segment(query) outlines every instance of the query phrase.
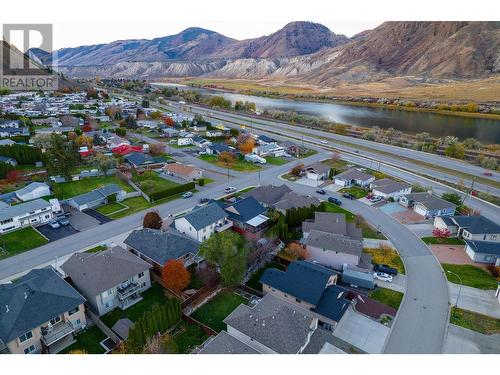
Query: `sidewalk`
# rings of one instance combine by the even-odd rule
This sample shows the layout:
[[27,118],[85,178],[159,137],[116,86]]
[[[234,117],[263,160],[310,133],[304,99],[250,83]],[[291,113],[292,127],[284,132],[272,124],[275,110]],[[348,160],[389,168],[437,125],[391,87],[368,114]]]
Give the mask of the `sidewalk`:
[[[467,310],[499,319],[500,319],[500,304],[495,296],[495,290],[483,290],[466,286],[463,286],[460,295],[458,303],[458,307]],[[456,302],[456,300],[460,286],[449,282],[450,302],[453,307]]]

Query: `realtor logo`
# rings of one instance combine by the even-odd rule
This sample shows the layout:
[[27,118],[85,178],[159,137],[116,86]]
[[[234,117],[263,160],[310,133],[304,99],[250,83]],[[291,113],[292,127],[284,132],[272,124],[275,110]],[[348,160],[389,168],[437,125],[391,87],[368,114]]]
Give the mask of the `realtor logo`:
[[14,91],[22,91],[35,90],[52,91],[57,89],[57,75],[51,69],[44,66],[37,57],[33,56],[33,51],[41,51],[44,53],[52,53],[53,43],[53,30],[51,24],[3,24],[3,37],[4,41],[0,50],[0,56],[2,64],[0,66],[0,87],[4,87]]

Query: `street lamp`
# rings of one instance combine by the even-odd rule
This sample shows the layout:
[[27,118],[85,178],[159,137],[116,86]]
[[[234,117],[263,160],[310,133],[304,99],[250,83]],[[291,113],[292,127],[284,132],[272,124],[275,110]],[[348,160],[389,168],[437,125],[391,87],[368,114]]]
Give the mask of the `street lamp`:
[[454,309],[453,314],[452,316],[455,317],[456,315],[456,310],[458,307],[458,303],[461,292],[462,287],[463,283],[461,277],[456,273],[449,270],[446,271],[446,272],[454,275],[459,279],[460,283],[459,291],[458,292]]

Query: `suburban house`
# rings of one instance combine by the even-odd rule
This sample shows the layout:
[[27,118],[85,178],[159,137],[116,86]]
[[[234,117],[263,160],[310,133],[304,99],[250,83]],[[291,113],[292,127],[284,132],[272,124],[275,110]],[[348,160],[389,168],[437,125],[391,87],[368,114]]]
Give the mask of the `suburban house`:
[[12,166],[17,166],[17,164],[18,164],[16,159],[11,157],[5,156],[0,156],[0,162],[3,163],[8,164]]
[[270,144],[261,145],[257,147],[254,147],[253,152],[259,156],[263,157],[267,156],[278,157],[285,155],[285,148],[274,143],[270,143]]
[[466,240],[475,241],[481,241],[500,242],[500,225],[490,220],[483,216],[451,216],[447,217],[435,217],[434,222],[434,227],[441,229],[449,229],[450,234]]
[[62,124],[58,117],[49,117],[48,118],[34,119],[31,120],[32,124],[36,126],[48,126],[55,127],[62,126]]
[[326,232],[315,230],[311,230],[304,242],[309,255],[309,259],[323,265],[339,269],[346,264],[350,266],[357,266],[360,262],[363,250],[363,240],[355,239],[339,234]]
[[16,142],[12,140],[8,139],[1,139],[0,142],[0,146],[10,146],[16,144]]
[[293,155],[297,157],[304,153],[305,151],[304,147],[302,147],[291,141],[284,141],[282,144],[285,149],[286,153]]
[[228,145],[224,144],[211,144],[206,147],[206,153],[210,155],[218,155],[223,152],[228,152],[233,153],[234,151],[234,149],[230,148]]
[[196,135],[191,138],[194,145],[200,148],[208,147],[208,146],[212,144],[211,142],[197,135]]
[[216,203],[215,202],[194,209],[182,217],[175,219],[174,224],[175,228],[180,232],[200,242],[207,240],[214,232],[221,232],[232,227],[233,222],[228,219],[229,214]]
[[160,123],[161,122],[150,120],[138,120],[137,123],[138,127],[146,128],[151,129],[156,129],[159,127]]
[[426,218],[430,218],[438,216],[450,216],[454,215],[457,206],[452,203],[426,192],[422,192],[420,193],[413,193],[404,195],[400,197],[399,203],[405,207],[414,209],[413,210],[418,214]]
[[362,170],[355,168],[351,168],[334,176],[334,184],[344,187],[350,187],[356,185],[362,187],[368,187],[375,179],[375,177],[362,171]]
[[314,312],[320,316],[319,325],[325,329],[333,331],[335,327],[351,304],[346,298],[347,290],[336,285],[337,281],[337,273],[334,271],[320,265],[306,261],[291,262],[286,271],[282,271],[272,268],[265,271],[260,280],[263,286],[263,294],[271,294],[292,304],[296,304],[309,311]]
[[347,222],[346,219],[345,214],[322,212],[314,212],[314,219],[305,220],[302,224],[303,239],[307,239],[312,230],[320,231],[344,236],[358,240],[362,240],[362,230],[356,226],[355,222]]
[[500,242],[481,241],[465,240],[465,252],[474,262],[481,263],[493,264],[500,267]]
[[193,181],[202,178],[203,174],[201,169],[191,166],[184,165],[179,163],[169,163],[164,165],[163,169],[166,174],[182,179],[186,181]]
[[274,139],[266,135],[259,135],[257,139],[258,143],[261,145],[277,144],[277,141]]
[[67,201],[68,205],[72,206],[80,211],[93,208],[108,203],[111,196],[116,195],[116,201],[122,201],[125,197],[126,193],[121,187],[116,184],[107,184],[89,192],[71,198]]
[[380,196],[386,199],[392,198],[396,201],[403,195],[410,194],[412,189],[411,185],[405,182],[397,181],[393,180],[389,178],[383,178],[375,181],[370,184],[370,188],[372,189],[372,193],[376,196]]
[[304,167],[304,169],[305,175],[307,179],[318,180],[326,180],[328,177],[329,172],[331,168],[327,165],[323,163],[319,162],[317,162]]
[[155,157],[145,154],[141,152],[133,152],[125,155],[124,159],[131,167],[135,169],[140,168],[149,168],[154,169],[163,167],[165,163],[164,159],[161,157]]
[[173,259],[182,261],[185,267],[198,263],[201,259],[198,255],[200,243],[172,229],[167,231],[145,228],[139,230],[135,230],[128,235],[124,242],[132,253],[149,263],[155,272],[160,273],[166,262]]
[[256,188],[251,191],[244,194],[243,197],[252,196],[265,207],[272,207],[285,214],[287,210],[293,208],[316,206],[321,204],[320,200],[315,197],[300,195],[294,192],[286,185],[277,186],[269,185],[264,185]]
[[104,133],[101,135],[106,141],[106,145],[108,149],[113,149],[117,147],[130,145],[129,141],[111,133]]
[[65,274],[70,277],[70,281],[81,294],[85,297],[92,308],[99,316],[103,315],[117,307],[123,310],[142,300],[141,293],[151,287],[150,273],[149,275],[150,264],[121,247],[117,246],[97,253],[74,253],[61,267]]
[[15,192],[17,198],[22,201],[27,201],[51,195],[51,191],[49,185],[39,182],[33,182]]
[[267,163],[266,159],[256,154],[252,153],[253,154],[245,154],[244,157],[245,160],[250,162],[253,163],[261,164],[265,164]]
[[178,137],[179,133],[179,131],[173,128],[165,126],[163,126],[162,128],[161,126],[161,131],[164,136],[168,138],[171,138]]
[[0,120],[0,129],[11,128],[18,128],[21,126],[21,122],[18,120]]
[[261,353],[236,338],[232,336],[225,331],[221,331],[206,344],[197,354],[259,354]]
[[53,218],[55,212],[60,212],[60,207],[57,199],[51,200],[53,202],[48,202],[43,199],[37,199],[10,206],[4,203],[0,205],[0,233],[5,233],[22,227],[42,225],[46,223]]
[[233,230],[243,234],[254,236],[255,238],[260,237],[261,231],[267,227],[268,217],[264,215],[268,210],[254,198],[252,196],[240,199],[233,203],[227,204],[217,201],[215,202],[225,210],[228,215],[229,220],[233,222]]
[[185,146],[193,144],[192,139],[187,137],[177,138],[177,145],[180,146]]
[[28,128],[24,127],[6,127],[4,128],[0,128],[0,137],[4,137],[23,136],[29,136],[29,132]]
[[205,136],[209,138],[214,137],[219,137],[223,136],[223,132],[220,130],[215,130],[217,131],[212,130],[208,130],[205,132]]
[[64,280],[51,267],[42,269],[34,269],[11,284],[0,284],[0,353],[24,354],[39,353],[57,353],[75,342],[73,334],[86,327],[86,321],[84,303],[86,299]]

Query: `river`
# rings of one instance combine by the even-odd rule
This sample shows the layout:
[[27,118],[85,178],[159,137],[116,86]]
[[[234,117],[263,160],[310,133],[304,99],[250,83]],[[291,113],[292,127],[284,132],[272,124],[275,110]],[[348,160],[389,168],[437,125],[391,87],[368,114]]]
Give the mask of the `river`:
[[396,110],[384,108],[376,108],[335,103],[327,103],[271,98],[239,94],[227,92],[167,83],[153,83],[154,86],[174,86],[182,90],[190,90],[197,91],[204,95],[220,95],[232,102],[239,101],[246,101],[255,102],[258,111],[269,110],[285,110],[292,111],[302,114],[321,117],[328,120],[353,126],[366,127],[394,128],[403,132],[412,134],[427,132],[434,137],[455,136],[461,139],[474,138],[485,144],[500,143],[500,120],[476,118],[449,115],[414,111]]

